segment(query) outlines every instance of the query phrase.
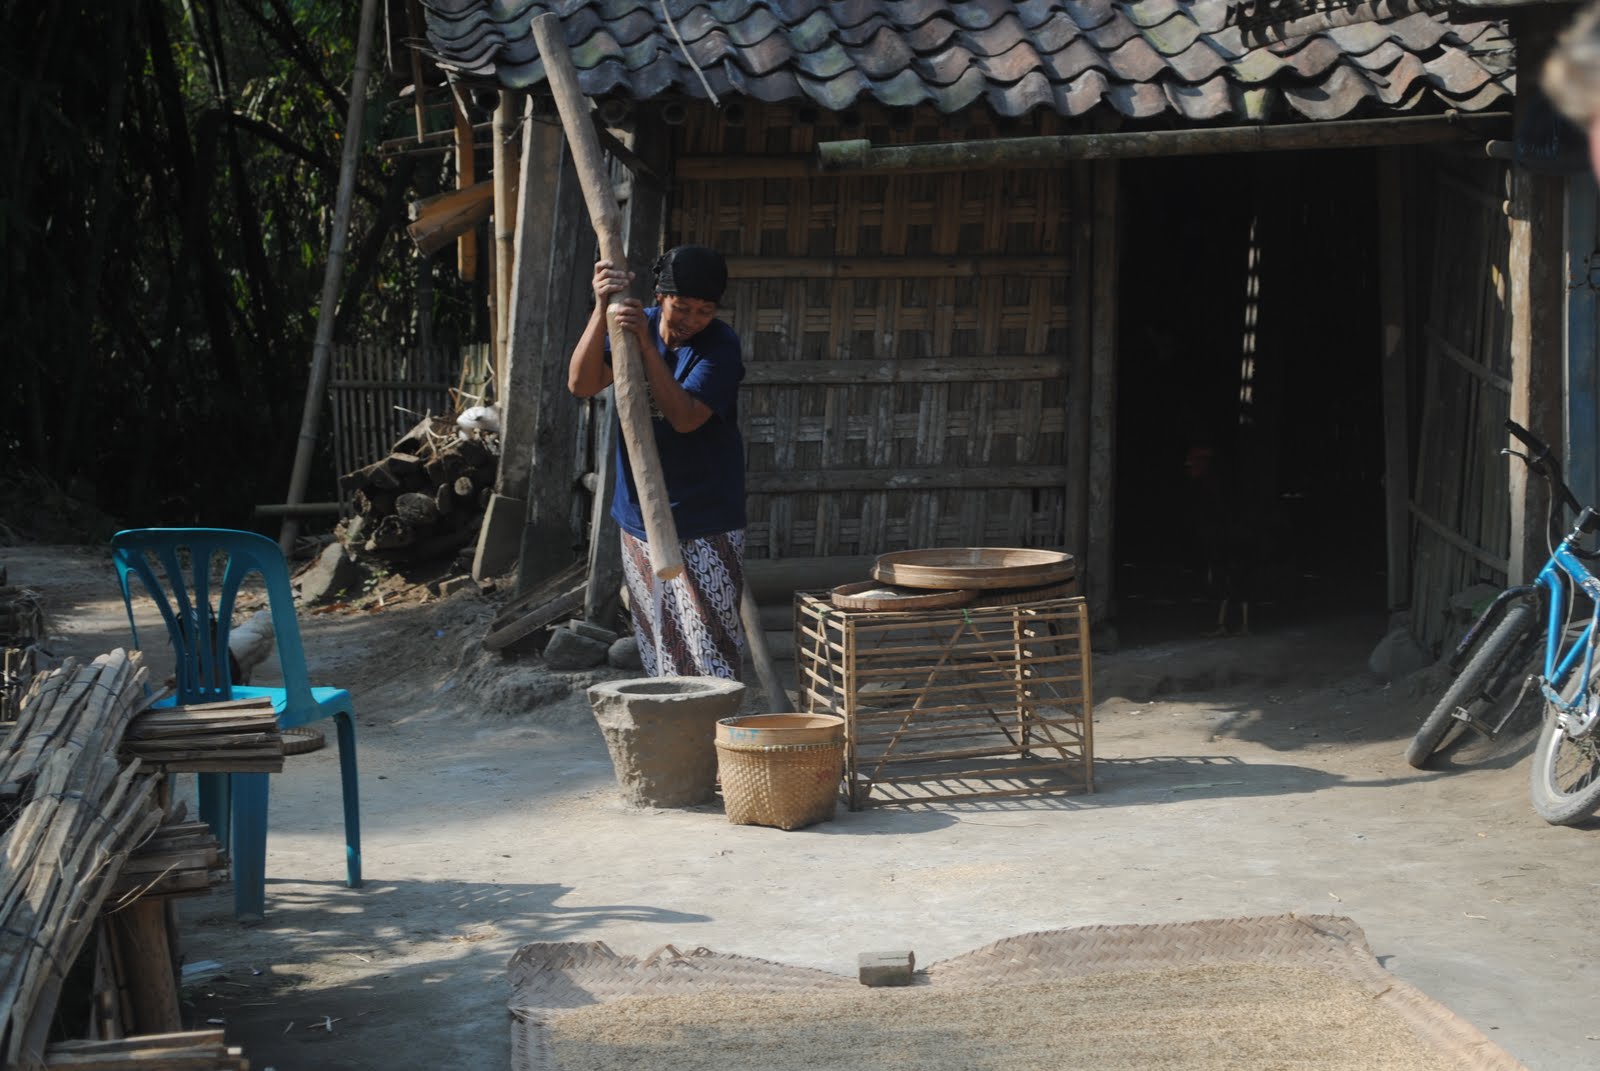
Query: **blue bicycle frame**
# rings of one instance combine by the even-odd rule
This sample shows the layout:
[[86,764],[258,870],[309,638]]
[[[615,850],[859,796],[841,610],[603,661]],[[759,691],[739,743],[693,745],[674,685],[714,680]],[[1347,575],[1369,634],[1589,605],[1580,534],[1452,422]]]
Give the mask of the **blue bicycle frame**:
[[[1600,613],[1600,578],[1596,578],[1570,549],[1581,534],[1581,525],[1574,528],[1558,546],[1537,577],[1536,583],[1546,589],[1549,596],[1547,612],[1544,670],[1539,682],[1541,692],[1557,712],[1563,730],[1573,737],[1588,732],[1600,713],[1600,705],[1590,705],[1586,686],[1578,688],[1571,703],[1561,697],[1557,689],[1565,683],[1581,655],[1583,663],[1581,681],[1588,681],[1593,670],[1594,649],[1591,642]],[[1568,577],[1590,597],[1595,607],[1584,630],[1563,650],[1562,641],[1567,604],[1567,587],[1562,576]]]

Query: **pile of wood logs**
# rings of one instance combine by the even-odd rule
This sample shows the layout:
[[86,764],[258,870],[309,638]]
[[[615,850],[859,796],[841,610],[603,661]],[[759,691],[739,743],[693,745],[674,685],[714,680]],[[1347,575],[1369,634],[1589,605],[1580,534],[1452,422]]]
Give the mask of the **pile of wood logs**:
[[452,422],[429,417],[417,424],[384,458],[340,478],[341,492],[353,495],[356,515],[344,523],[341,537],[346,546],[397,561],[423,561],[457,549],[475,538],[493,489],[499,460],[494,439],[463,431]]

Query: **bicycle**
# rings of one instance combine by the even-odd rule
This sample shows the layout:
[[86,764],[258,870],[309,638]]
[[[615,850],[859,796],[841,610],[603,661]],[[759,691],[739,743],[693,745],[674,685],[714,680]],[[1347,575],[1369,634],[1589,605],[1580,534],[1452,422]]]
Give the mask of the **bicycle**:
[[[1533,582],[1502,591],[1472,626],[1450,659],[1452,670],[1466,651],[1477,649],[1420,728],[1406,752],[1411,765],[1422,768],[1453,729],[1465,725],[1493,738],[1504,727],[1530,687],[1536,688],[1546,706],[1532,762],[1530,793],[1535,812],[1551,824],[1572,825],[1592,815],[1600,805],[1600,667],[1596,662],[1597,619],[1600,615],[1600,580],[1583,563],[1600,559],[1600,551],[1581,547],[1582,538],[1600,530],[1600,512],[1580,504],[1562,478],[1560,466],[1549,447],[1511,419],[1504,426],[1529,451],[1503,450],[1520,459],[1551,488],[1547,530],[1551,554]],[[1520,677],[1520,689],[1494,726],[1478,715],[1503,701],[1510,687]],[[1590,602],[1587,624],[1574,635],[1570,619],[1582,597]],[[1563,536],[1562,525],[1566,509],[1576,513],[1577,521]],[[1541,673],[1524,672],[1542,650]]]

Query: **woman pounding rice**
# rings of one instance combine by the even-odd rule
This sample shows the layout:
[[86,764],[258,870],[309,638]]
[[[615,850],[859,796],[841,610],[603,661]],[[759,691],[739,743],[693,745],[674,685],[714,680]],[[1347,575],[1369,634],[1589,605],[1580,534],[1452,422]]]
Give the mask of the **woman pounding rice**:
[[[653,432],[685,569],[677,579],[661,582],[653,574],[634,474],[622,435],[616,435],[616,477],[611,513],[620,526],[623,564],[643,668],[651,676],[705,675],[737,680],[744,643],[740,620],[745,526],[744,451],[737,425],[737,391],[744,374],[738,335],[715,316],[728,277],[724,257],[708,247],[689,245],[671,249],[655,263],[657,305],[646,310],[637,299],[624,299],[616,316],[619,328],[635,332],[651,400]],[[613,382],[605,308],[629,287],[634,274],[601,260],[594,271],[595,308],[569,362],[569,390],[579,398],[590,398]]]

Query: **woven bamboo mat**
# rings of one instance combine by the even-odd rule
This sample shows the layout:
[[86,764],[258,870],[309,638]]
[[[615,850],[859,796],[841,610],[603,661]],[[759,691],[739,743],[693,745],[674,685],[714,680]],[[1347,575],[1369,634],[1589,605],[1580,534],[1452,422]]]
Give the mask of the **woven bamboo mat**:
[[[870,1069],[906,1066],[907,1029],[918,1030],[912,1002],[930,1005],[940,1033],[964,1029],[955,1019],[1073,1003],[1073,1019],[1057,1012],[1059,1054],[1041,1053],[1037,1039],[1050,1028],[1052,1012],[1040,1010],[1038,1028],[1001,1033],[1030,1038],[1031,1051],[1007,1054],[1003,1039],[981,1067],[1092,1066],[1107,1069],[1152,1068],[1147,1030],[1181,1029],[1184,1050],[1172,1052],[1173,1067],[1212,1067],[1195,1055],[1195,1035],[1214,1021],[1225,1034],[1228,1020],[1211,1009],[1266,993],[1272,1006],[1243,1028],[1250,1036],[1282,1036],[1301,1056],[1284,1067],[1425,1069],[1429,1071],[1527,1071],[1520,1064],[1460,1017],[1380,967],[1355,922],[1343,917],[1290,915],[1153,925],[1096,926],[1015,936],[928,967],[911,989],[866,989],[850,977],[700,949],[682,953],[670,945],[643,959],[617,955],[601,943],[531,943],[510,961],[513,1071],[577,1071],[613,1065],[635,1071],[667,1071],[720,1044],[716,1019],[726,1014],[740,1066],[795,1069],[831,1067],[833,1062],[808,1062],[806,1052],[817,1036],[817,1018],[852,1036],[851,1067]],[[1226,1036],[1215,1039],[1219,1067],[1245,1066]],[[1118,1063],[1119,1030],[1138,1051]],[[980,1061],[952,1054],[947,1068],[979,1067]],[[1293,993],[1312,994],[1302,1020]],[[932,1047],[959,1055],[960,1046],[939,1038]],[[1363,1043],[1389,1059],[1349,1052]],[[841,1008],[858,1017],[846,1023]]]

